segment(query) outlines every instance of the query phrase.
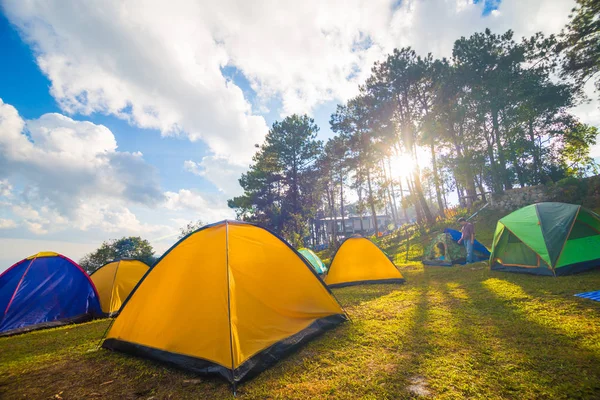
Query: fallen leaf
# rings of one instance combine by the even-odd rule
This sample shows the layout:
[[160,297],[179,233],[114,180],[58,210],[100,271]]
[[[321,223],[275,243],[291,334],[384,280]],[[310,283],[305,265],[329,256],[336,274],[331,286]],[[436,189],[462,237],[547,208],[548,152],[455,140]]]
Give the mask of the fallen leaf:
[[115,381],[113,380],[109,380],[111,381],[107,381],[105,382],[100,384],[100,386],[106,385],[111,383]]
[[191,379],[187,380],[183,380],[183,383],[192,384],[197,384],[202,383],[202,380],[200,379]]

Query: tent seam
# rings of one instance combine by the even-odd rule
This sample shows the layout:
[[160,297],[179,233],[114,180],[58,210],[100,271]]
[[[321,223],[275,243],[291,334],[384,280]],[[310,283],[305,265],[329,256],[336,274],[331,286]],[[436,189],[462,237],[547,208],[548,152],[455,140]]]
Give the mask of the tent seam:
[[[550,260],[549,267],[555,277],[556,277],[555,269],[554,269],[552,261],[546,240],[543,227],[538,208],[538,204],[534,204],[534,207],[539,225],[540,225],[540,229],[546,251]],[[535,253],[539,255],[539,253],[534,251]],[[524,243],[522,239],[520,240]]]
[[228,316],[230,339],[231,372],[234,387],[234,393],[235,391],[235,369],[234,365],[233,344],[233,336],[231,316],[230,283],[229,274],[230,276],[229,255],[229,225],[228,221],[225,221],[225,228],[226,244],[225,248],[226,254],[226,264],[227,282]]
[[[565,240],[556,260],[555,265],[557,264],[561,257],[567,242],[568,242],[571,233],[575,223],[576,222],[579,215],[580,209],[581,211],[581,206],[578,206],[578,207],[577,211],[570,228],[566,236]],[[553,265],[553,270],[555,269]]]
[[110,310],[112,306],[112,302],[114,293],[114,288],[116,280],[116,279],[120,265],[121,260],[120,259],[117,263],[117,264],[114,275],[113,274],[113,279],[111,283],[111,296],[109,302],[109,311],[106,313],[109,314],[112,312]]
[[30,262],[30,263],[18,283],[5,310],[4,313],[2,320],[4,320],[13,301],[21,285],[34,261],[38,258],[34,257]]

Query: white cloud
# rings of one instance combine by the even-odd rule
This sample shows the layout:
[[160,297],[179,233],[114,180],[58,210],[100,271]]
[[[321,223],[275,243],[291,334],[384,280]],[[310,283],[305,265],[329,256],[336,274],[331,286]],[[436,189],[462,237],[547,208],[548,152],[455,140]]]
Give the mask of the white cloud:
[[40,222],[33,222],[25,220],[24,222],[30,232],[35,234],[38,235],[43,235],[48,233],[48,229],[47,226]]
[[234,66],[243,73],[257,94],[255,108],[260,110],[269,100],[278,99],[283,103],[282,113],[307,112],[328,101],[343,101],[356,94],[359,85],[369,74],[373,61],[380,60],[395,47],[411,45],[421,53],[433,52],[436,57],[450,56],[454,40],[488,27],[497,32],[513,29],[517,38],[539,31],[557,33],[565,23],[574,4],[573,0],[502,0],[497,11],[483,18],[484,3],[468,0],[316,0],[289,2],[225,0],[217,2],[193,0],[152,1],[146,0],[112,0],[76,2],[65,8],[63,0],[1,0],[8,17],[34,49],[38,64],[51,81],[51,92],[65,112],[88,114],[97,112],[115,115],[141,127],[160,129],[164,135],[185,135],[192,140],[200,139],[207,143],[218,163],[207,163],[193,172],[213,181],[223,192],[236,191],[239,174],[209,170],[215,165],[246,165],[267,130],[264,118],[253,114],[251,105],[241,89],[223,75],[222,67]]
[[77,121],[59,114],[46,114],[35,120],[24,121],[18,114],[17,110],[0,99],[0,154],[1,178],[11,175],[23,177],[36,189],[28,194],[52,203],[61,213],[66,214],[79,206],[83,198],[100,196],[110,198],[124,198],[130,201],[150,205],[160,202],[162,198],[156,179],[154,168],[143,161],[141,154],[116,151],[117,145],[114,136],[108,128],[88,122]]
[[278,96],[282,99],[285,113],[308,111],[316,105],[332,99],[344,99],[353,94],[369,72],[372,63],[397,46],[411,45],[423,52],[433,51],[437,56],[449,55],[455,39],[486,27],[504,31],[512,27],[518,35],[529,35],[538,30],[557,32],[565,22],[573,2],[562,0],[503,0],[491,16],[482,19],[484,1],[475,4],[470,0],[404,0],[394,9],[395,0],[343,0],[288,2],[226,0],[217,3],[193,0],[175,0],[168,2],[137,0],[104,0],[99,8],[91,1],[64,8],[61,0],[4,0],[5,8],[10,20],[19,27],[28,41],[36,46],[38,64],[52,81],[52,93],[66,111],[83,113],[100,112],[112,113],[143,127],[157,128],[166,133],[184,133],[193,139],[203,138],[217,155],[249,155],[266,130],[263,117],[251,116],[250,106],[239,88],[223,76],[221,68],[231,64],[243,72],[262,99]]
[[4,180],[0,180],[0,197],[11,197],[12,193],[13,187],[8,180],[9,179],[2,179]]
[[17,223],[13,220],[0,218],[0,229],[8,229],[15,228],[17,227]]
[[213,16],[208,7],[192,1],[159,2],[107,0],[97,4],[87,3],[70,4],[67,8],[62,1],[17,1],[6,0],[4,4],[7,16],[22,32],[24,37],[35,47],[39,66],[52,82],[51,92],[65,112],[87,114],[98,112],[114,114],[140,127],[160,129],[165,135],[184,134],[193,140],[203,139],[215,154],[250,158],[252,144],[260,140],[267,130],[264,118],[251,114],[251,105],[245,100],[241,89],[222,76],[221,70],[231,59],[223,47],[217,43],[206,21]]
[[[94,227],[100,227],[105,230],[124,229],[128,231],[148,231],[148,227],[140,223],[125,205],[138,204],[151,207],[161,204],[165,198],[158,184],[155,169],[144,161],[141,153],[118,152],[114,135],[106,127],[88,122],[77,121],[59,114],[45,114],[38,119],[25,121],[19,115],[16,109],[0,100],[0,194],[11,200],[2,202],[2,207],[7,208],[16,216],[20,218],[32,233],[41,234],[73,227],[84,230]],[[8,177],[23,181],[25,188],[16,196]]]
[[240,195],[243,191],[238,181],[240,177],[247,169],[249,165],[243,165],[235,164],[225,157],[213,156],[204,156],[200,163],[189,160],[184,161],[184,170],[193,174],[204,178],[216,186],[220,192],[230,196]]
[[203,172],[199,164],[195,162],[190,160],[186,160],[183,167],[185,171],[189,172],[195,175],[202,176]]
[[166,209],[174,211],[186,211],[186,219],[191,220],[200,219],[205,222],[210,223],[225,219],[231,219],[235,216],[232,210],[227,207],[226,198],[222,194],[217,195],[203,194],[193,190],[182,189],[177,192],[165,192],[167,199],[165,206]]
[[[101,232],[105,235],[140,235],[167,239],[176,234],[180,224],[173,226],[173,219],[201,219],[210,222],[235,216],[225,203],[228,197],[225,193],[202,194],[192,190],[183,189],[176,192],[163,192],[158,184],[154,168],[145,162],[141,153],[120,152],[113,134],[104,126],[74,120],[59,114],[46,114],[38,119],[25,121],[19,115],[16,109],[0,100],[0,193],[5,199],[0,204],[0,209],[17,219],[0,219],[0,229],[12,228],[20,225],[36,236],[69,230]],[[206,157],[197,165],[199,173],[218,184],[218,178],[206,163],[207,158],[214,159],[213,166],[223,163],[222,177],[232,172],[228,161],[215,157]],[[152,213],[152,223],[141,221],[132,210],[134,206],[161,211]],[[22,182],[23,189],[16,192],[8,178]]]

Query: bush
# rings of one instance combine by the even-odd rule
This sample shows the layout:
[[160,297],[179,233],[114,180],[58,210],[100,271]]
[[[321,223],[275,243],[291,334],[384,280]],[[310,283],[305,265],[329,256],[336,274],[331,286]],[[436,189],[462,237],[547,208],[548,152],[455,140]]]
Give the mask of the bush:
[[573,178],[575,177],[569,177],[556,182],[551,188],[551,198],[554,200],[567,203],[581,204],[588,191],[588,180]]

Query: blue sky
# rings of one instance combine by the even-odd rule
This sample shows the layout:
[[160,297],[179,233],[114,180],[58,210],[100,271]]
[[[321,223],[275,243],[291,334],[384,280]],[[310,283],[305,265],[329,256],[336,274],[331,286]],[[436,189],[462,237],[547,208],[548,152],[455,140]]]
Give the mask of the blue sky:
[[[309,113],[321,128],[320,139],[332,137],[328,121],[337,104],[353,96],[368,75],[371,65],[396,47],[411,45],[421,53],[432,52],[437,56],[449,56],[453,39],[489,27],[500,32],[511,28],[520,36],[538,31],[557,32],[564,23],[572,2],[560,0],[542,1],[447,0],[357,1],[352,8],[337,0],[310,2],[306,4],[283,3],[275,8],[266,0],[249,3],[230,0],[211,7],[205,1],[144,2],[143,13],[132,1],[105,0],[100,9],[89,3],[76,3],[66,8],[63,0],[0,0],[0,53],[5,61],[0,64],[0,261],[0,272],[21,258],[42,250],[61,251],[76,260],[108,239],[134,234],[149,238],[160,254],[174,242],[179,227],[191,220],[201,219],[206,222],[233,216],[225,201],[240,192],[236,180],[248,165],[256,143],[260,143],[272,123],[292,113]],[[599,117],[593,107],[581,111],[590,119]]]

